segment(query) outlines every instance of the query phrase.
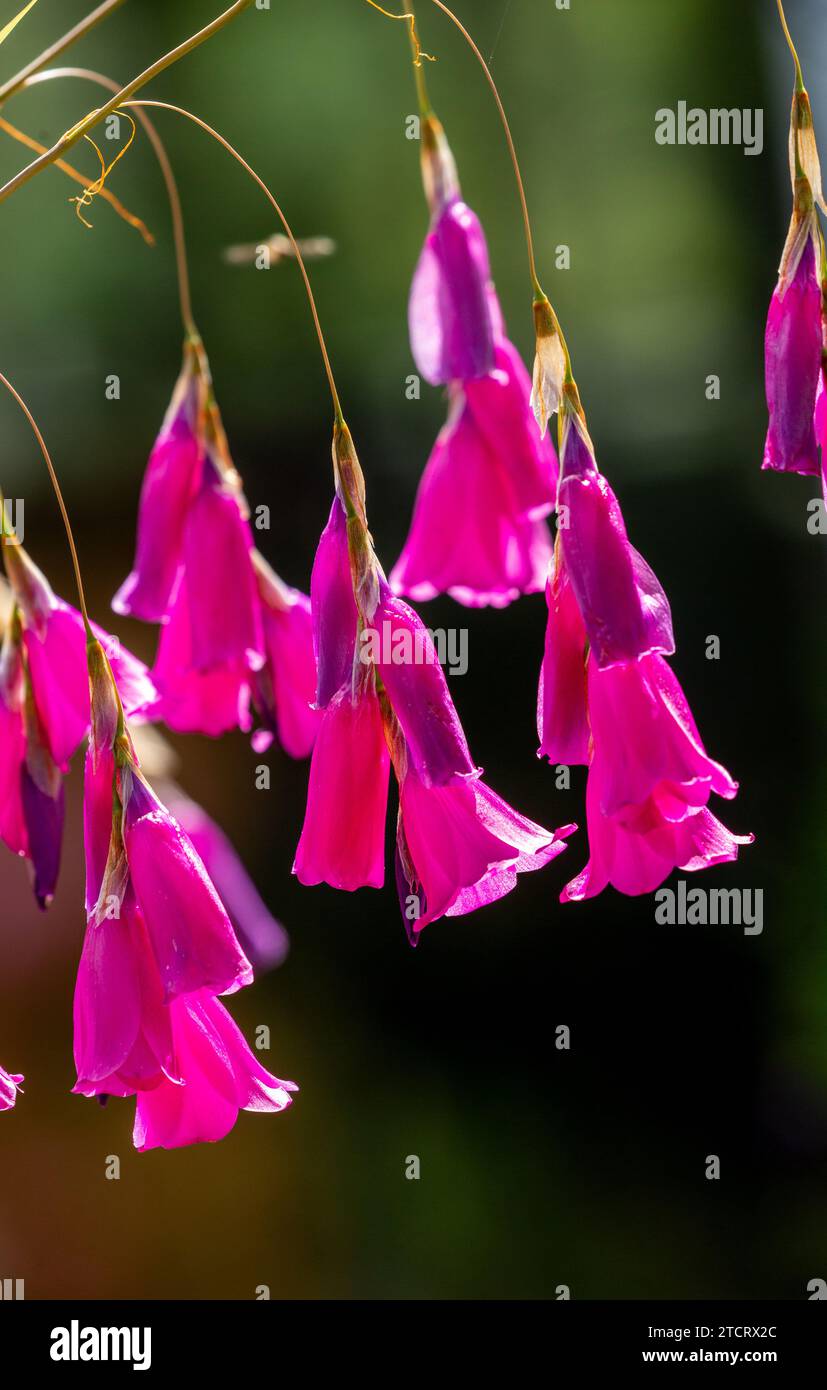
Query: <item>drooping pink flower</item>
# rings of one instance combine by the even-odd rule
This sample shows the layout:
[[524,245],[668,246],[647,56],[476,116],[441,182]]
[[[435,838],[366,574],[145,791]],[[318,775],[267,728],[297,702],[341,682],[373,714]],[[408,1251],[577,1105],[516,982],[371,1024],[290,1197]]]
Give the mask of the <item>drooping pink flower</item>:
[[817,252],[813,228],[788,260],[770,303],[765,336],[765,382],[769,421],[762,468],[818,476],[820,471],[814,417],[822,354],[822,293],[817,270]]
[[74,1093],[86,1096],[128,1096],[160,1084],[163,1078],[177,1079],[170,1017],[150,940],[131,885],[127,887],[117,916],[99,919],[91,913],[78,970],[74,1000],[74,1055],[77,1077]]
[[563,832],[549,832],[518,815],[480,780],[430,634],[414,610],[390,590],[379,565],[367,525],[363,476],[346,425],[333,428],[337,500],[319,548],[311,588],[321,703],[330,695],[313,754],[306,815],[294,869],[301,881],[349,889],[383,884],[388,765],[391,760],[401,792],[395,873],[407,933],[414,945],[423,925],[448,912],[467,912],[494,900],[513,888],[517,872],[538,868],[561,851]]
[[[87,637],[81,613],[55,595],[46,579],[21,546],[6,551],[6,563],[20,615],[26,663],[37,713],[48,748],[55,763],[63,770],[90,728],[90,709],[86,655]],[[92,630],[107,652],[125,710],[130,717],[145,717],[154,712],[158,695],[146,667],[113,637],[93,623]]]
[[590,855],[587,867],[567,885],[561,894],[561,902],[578,901],[597,895],[609,884],[626,895],[638,895],[654,891],[676,867],[687,872],[699,870],[736,859],[740,845],[751,843],[753,836],[734,836],[704,805],[679,821],[671,821],[662,816],[656,816],[648,830],[629,830],[618,818],[606,816],[602,811],[603,789],[601,763],[590,768],[586,794],[586,810]]
[[[79,612],[55,596],[47,581],[20,546],[6,552],[6,565],[12,584],[15,608],[4,636],[0,666],[0,836],[15,853],[31,860],[35,898],[42,909],[50,906],[59,873],[64,812],[63,777],[70,759],[91,726],[85,626]],[[157,705],[157,693],[144,666],[103,630],[93,626],[97,639],[107,646],[123,703],[131,715],[146,717]]]
[[564,563],[556,562],[549,575],[546,591],[548,613],[544,654],[538,696],[538,733],[540,740],[538,755],[555,764],[570,765],[588,764],[590,735],[588,712],[586,673],[587,636]]
[[169,1149],[201,1142],[215,1142],[225,1137],[235,1125],[239,1110],[278,1113],[291,1104],[291,1093],[299,1090],[294,1082],[277,1079],[261,1065],[249,1048],[236,1024],[222,1004],[208,993],[204,992],[173,1000],[169,1007],[175,1054],[180,1080],[163,1079],[157,1087],[138,1091],[133,1143],[140,1152],[159,1147]]
[[[473,383],[473,398],[468,387],[454,386],[450,418],[439,435],[419,485],[412,522],[403,550],[389,577],[393,590],[424,602],[444,592],[466,606],[505,606],[523,593],[538,592],[543,586],[552,550],[547,524],[521,504],[517,491],[529,478],[521,479],[520,433],[514,433],[512,449],[496,440],[495,415],[486,418],[483,401],[495,378],[495,372]],[[529,452],[543,449],[532,418],[528,415],[523,436]],[[546,493],[546,513],[552,508],[553,485],[549,477]],[[499,397],[502,387],[493,387]]]
[[11,1110],[16,1102],[18,1092],[24,1079],[24,1075],[8,1073],[0,1066],[0,1111]]
[[432,213],[432,226],[413,281],[409,317],[412,352],[421,374],[432,384],[449,384],[451,400],[450,419],[439,436],[419,486],[410,534],[390,579],[394,591],[424,601],[444,591],[468,606],[505,606],[520,595],[542,589],[550,553],[550,541],[542,520],[553,508],[558,466],[552,442],[537,430],[531,404],[532,384],[518,351],[506,337],[498,301],[491,279],[485,238],[478,220],[461,200],[454,162],[439,122],[431,116],[423,122],[422,145],[423,178]]
[[427,786],[411,764],[400,786],[400,824],[397,847],[397,883],[403,916],[413,945],[422,928],[439,917],[465,914],[501,898],[516,886],[517,874],[540,869],[565,849],[565,839],[576,827],[569,825],[551,833],[516,812],[477,777],[454,778],[445,785]]
[[252,534],[244,513],[239,489],[228,484],[214,466],[205,466],[201,484],[188,510],[184,534],[184,566],[187,582],[193,665],[200,672],[221,668],[236,662],[245,662],[252,670],[261,665],[264,657],[259,604],[252,562],[253,550]]
[[284,584],[260,556],[256,555],[254,561],[261,607],[261,618],[265,657],[262,667],[251,675],[252,694],[262,726],[254,735],[253,746],[257,752],[265,751],[275,736],[290,757],[303,758],[311,753],[320,722],[320,712],[315,706],[317,678],[310,599],[299,591]]
[[670,654],[674,649],[671,614],[667,597],[652,570],[629,542],[619,503],[605,477],[598,471],[590,440],[578,415],[569,412],[564,427],[558,506],[559,538],[567,574],[579,608],[594,657],[601,669],[655,652]]
[[292,871],[305,886],[326,882],[332,887],[351,892],[362,886],[381,887],[384,881],[384,856],[389,767],[389,757],[378,699],[370,684],[354,694],[349,684],[336,694],[325,709],[311,759],[306,813]]
[[133,774],[127,791],[123,823],[123,839],[130,880],[143,917],[164,988],[165,1000],[201,989],[217,994],[233,992],[252,981],[252,969],[241,949],[225,909],[203,865],[186,834],[142,779]]
[[179,575],[168,623],[161,630],[158,650],[152,676],[160,696],[157,713],[171,729],[181,732],[198,732],[214,738],[237,727],[246,733],[251,728],[250,699],[250,674],[244,659],[236,659],[209,670],[198,670],[193,663],[192,631],[187,577],[182,571]]
[[165,622],[183,558],[185,524],[189,508],[199,486],[204,460],[203,442],[200,436],[200,418],[204,408],[203,386],[192,355],[188,350],[168,411],[148,463],[140,498],[135,562],[133,569],[111,603],[115,611],[137,617],[149,622]]
[[436,210],[412,281],[409,303],[409,328],[412,351],[419,372],[431,385],[444,384],[452,380],[468,380],[490,371],[494,360],[494,340],[488,293],[490,270],[485,238],[477,216],[458,196],[452,196]]
[[588,691],[592,746],[586,800],[590,863],[564,890],[562,901],[594,896],[610,883],[624,894],[650,893],[676,867],[687,871],[737,858],[738,845],[751,843],[753,836],[734,836],[707,810],[712,792],[731,800],[738,788],[725,768],[708,757],[681,687],[664,659],[656,655],[601,671],[592,655],[589,660]]
[[311,603],[314,647],[317,667],[317,706],[323,710],[338,692],[352,680],[358,615],[354,594],[348,547],[347,521],[342,500],[337,492],[334,496],[329,517],[318,544],[311,577]]
[[215,993],[232,991],[251,981],[252,973],[236,939],[227,914],[189,838],[144,781],[138,769],[102,648],[90,648],[93,726],[87,755],[85,821],[88,923],[75,994],[75,1054],[78,1076],[75,1091],[85,1095],[137,1095],[134,1143],[139,1150],[220,1139],[233,1127],[239,1108],[276,1111],[285,1108],[295,1084],[276,1080],[256,1061]]
[[272,916],[231,843],[223,831],[201,807],[187,796],[173,783],[162,786],[163,801],[189,838],[206,869],[229,915],[243,950],[257,972],[271,970],[283,962],[289,950],[289,940],[285,928]]

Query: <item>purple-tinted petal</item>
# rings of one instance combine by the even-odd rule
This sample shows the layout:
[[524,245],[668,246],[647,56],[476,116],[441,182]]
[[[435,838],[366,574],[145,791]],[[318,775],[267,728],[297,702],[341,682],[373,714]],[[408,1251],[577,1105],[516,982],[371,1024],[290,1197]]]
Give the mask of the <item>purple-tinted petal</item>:
[[60,865],[64,816],[64,790],[62,778],[58,776],[54,787],[46,790],[37,781],[25,764],[21,771],[21,792],[23,812],[28,836],[29,852],[33,868],[35,898],[42,909],[48,907],[53,899]]
[[317,667],[317,703],[320,708],[326,707],[337,692],[351,681],[358,616],[354,595],[348,548],[346,515],[340,499],[334,496],[329,518],[320,539],[314,562],[311,580],[311,599],[314,645]]
[[822,342],[822,296],[817,276],[813,237],[808,237],[795,273],[782,296],[779,286],[773,293],[768,315],[765,339],[765,381],[769,420],[762,468],[817,476],[820,472],[814,423],[815,400],[821,364]]
[[198,408],[198,381],[185,367],[158,438],[152,450],[143,483],[139,507],[135,567],[112,601],[113,610],[152,622],[164,622],[182,559],[184,526],[188,509],[197,489],[203,464],[203,452],[196,435]]
[[428,233],[413,279],[409,302],[409,328],[412,352],[419,372],[432,386],[452,380],[469,380],[491,370],[494,359],[494,337],[487,291],[490,280],[490,271],[484,234],[476,215],[460,199],[448,203],[435,219]]
[[362,634],[361,656],[376,663],[392,707],[405,735],[410,757],[425,785],[445,783],[455,776],[473,776],[477,773],[431,637],[418,615],[382,583],[373,627]]

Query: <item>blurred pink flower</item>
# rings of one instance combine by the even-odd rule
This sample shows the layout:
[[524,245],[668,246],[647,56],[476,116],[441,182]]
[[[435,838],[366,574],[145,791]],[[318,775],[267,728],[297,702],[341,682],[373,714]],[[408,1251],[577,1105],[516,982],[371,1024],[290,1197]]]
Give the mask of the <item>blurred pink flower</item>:
[[24,1075],[8,1073],[0,1066],[0,1111],[12,1109],[16,1102],[18,1090],[24,1080]]
[[244,952],[257,973],[275,968],[286,958],[289,948],[289,939],[286,930],[270,913],[230,841],[221,829],[201,807],[187,796],[174,784],[163,784],[163,800],[188,837],[207,871],[229,915]]

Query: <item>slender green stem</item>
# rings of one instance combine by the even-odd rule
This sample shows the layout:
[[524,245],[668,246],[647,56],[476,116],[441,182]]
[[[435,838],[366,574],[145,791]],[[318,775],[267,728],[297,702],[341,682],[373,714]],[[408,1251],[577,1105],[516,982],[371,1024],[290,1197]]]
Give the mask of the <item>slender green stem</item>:
[[[145,131],[158,161],[167,191],[172,221],[181,316],[185,332],[188,336],[197,336],[197,329],[194,322],[183,216],[179,191],[167,152],[155,125],[145,111],[139,108],[136,113],[137,117]],[[64,78],[76,78],[93,82],[117,94],[120,90],[119,84],[112,78],[85,68],[65,67],[38,73],[25,80],[24,86],[28,87],[41,82]]]
[[503,128],[517,185],[523,219],[531,280],[535,295],[544,296],[537,273],[532,233],[525,191],[515,146],[510,127],[498,89],[487,63],[476,43],[458,17],[440,0],[432,0],[435,5],[447,16],[459,31],[479,62],[495,101]]
[[253,168],[235,148],[217,131],[205,121],[185,108],[159,100],[142,99],[137,101],[128,100],[121,103],[124,107],[150,107],[167,110],[183,116],[198,126],[219,143],[240,165],[264,193],[277,215],[289,240],[303,279],[333,403],[336,424],[343,425],[344,419],[326,344],[309,276],[301,250],[283,211],[272,192]]
[[38,56],[29,62],[26,66],[0,86],[0,105],[23,87],[30,76],[48,65],[69,47],[92,30],[103,20],[123,4],[125,0],[105,0],[99,6]]
[[804,90],[804,85],[802,71],[799,59],[789,29],[784,11],[782,0],[776,0],[779,16],[783,31],[795,65],[796,83],[796,91],[800,92]]
[[79,561],[69,517],[59,482],[48,450],[40,430],[29,408],[11,382],[0,371],[0,382],[12,396],[24,414],[36,438],[45,462],[60,510],[69,546],[77,589],[80,609],[84,622],[88,639],[93,640],[93,635],[87,609]]
[[43,169],[60,157],[80,139],[154,78],[206,41],[251,5],[254,0],[236,0],[236,2],[202,29],[155,62],[128,83],[103,106],[90,113],[63,135],[59,141],[44,155],[35,160],[0,188],[0,202],[8,197]]

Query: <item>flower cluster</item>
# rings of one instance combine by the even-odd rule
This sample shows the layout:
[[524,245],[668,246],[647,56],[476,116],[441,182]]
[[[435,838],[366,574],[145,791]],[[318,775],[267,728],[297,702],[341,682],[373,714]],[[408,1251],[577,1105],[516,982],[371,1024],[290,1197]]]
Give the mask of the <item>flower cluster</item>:
[[563,385],[561,409],[561,463],[555,555],[547,586],[548,620],[538,702],[539,754],[555,763],[588,765],[586,813],[590,852],[588,866],[562,891],[563,902],[595,896],[610,884],[626,894],[650,893],[674,869],[695,870],[736,858],[739,846],[753,837],[732,835],[707,808],[711,792],[731,799],[738,788],[724,768],[708,758],[682,689],[665,659],[674,649],[671,614],[666,594],[650,567],[629,541],[617,497],[598,468],[574,382]]
[[76,1092],[86,1096],[137,1096],[134,1143],[139,1150],[219,1140],[232,1128],[240,1109],[277,1112],[288,1106],[295,1084],[272,1076],[256,1060],[218,996],[232,993],[252,982],[253,970],[241,947],[226,910],[188,836],[151,789],[138,766],[111,668],[98,642],[89,647],[92,719],[85,771],[86,932],[77,978],[74,1005]]
[[[346,891],[383,885],[389,770],[392,763],[399,789],[395,858],[395,874],[404,924],[412,946],[425,926],[443,915],[461,915],[501,898],[515,886],[518,873],[539,869],[561,852],[573,825],[551,832],[518,814],[481,780],[481,769],[475,765],[429,635],[414,610],[392,593],[377,560],[367,526],[363,477],[347,427],[338,424],[334,437],[334,461],[337,489],[313,567],[311,594],[318,673],[317,704],[324,714],[312,757],[306,814],[293,869],[303,884],[326,883]],[[406,649],[419,653],[419,660],[394,661],[398,634],[407,635]],[[379,630],[389,638],[373,645],[360,639]]]

